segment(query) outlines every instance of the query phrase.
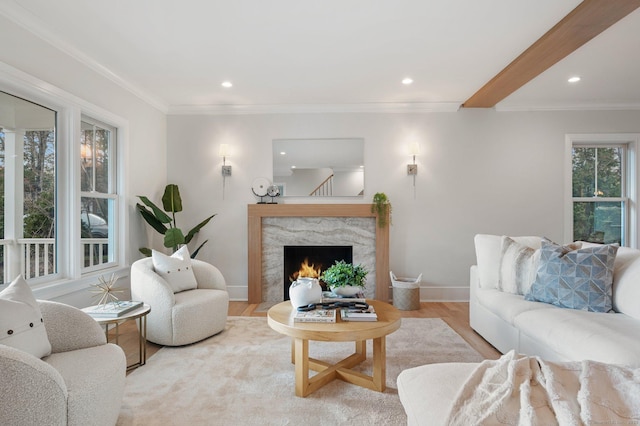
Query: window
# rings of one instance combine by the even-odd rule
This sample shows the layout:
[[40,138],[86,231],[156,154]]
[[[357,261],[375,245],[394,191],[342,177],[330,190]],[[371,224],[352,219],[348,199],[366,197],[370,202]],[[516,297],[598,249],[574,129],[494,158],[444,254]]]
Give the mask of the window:
[[80,144],[80,179],[81,183],[80,204],[80,232],[82,244],[81,259],[81,267],[85,272],[110,266],[117,257],[116,252],[117,246],[114,240],[115,233],[117,195],[115,180],[115,139],[116,133],[115,128],[83,116],[81,123]]
[[[0,90],[0,235],[0,285],[9,282],[21,274],[40,291],[43,298],[52,297],[83,288],[96,281],[92,274],[116,271],[124,262],[124,253],[118,246],[120,233],[119,218],[123,216],[117,153],[119,128],[94,118],[104,115],[106,120],[119,124],[122,120],[89,104],[74,104],[66,100],[44,96],[43,103],[27,99],[32,92],[16,88],[20,96]],[[85,106],[90,115],[82,115]],[[73,285],[66,285],[71,280],[75,280]]]
[[632,208],[635,195],[635,154],[637,141],[627,135],[569,135],[567,139],[570,151],[571,200],[570,237],[566,239],[573,241],[579,240],[600,243],[617,243],[621,245],[635,245],[635,219],[635,212]]

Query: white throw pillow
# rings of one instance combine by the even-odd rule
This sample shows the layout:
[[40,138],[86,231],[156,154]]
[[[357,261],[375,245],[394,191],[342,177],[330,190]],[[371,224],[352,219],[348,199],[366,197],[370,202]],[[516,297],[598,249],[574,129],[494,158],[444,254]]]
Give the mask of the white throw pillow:
[[170,257],[160,252],[152,250],[152,260],[155,271],[167,281],[172,288],[174,293],[197,288],[197,282],[193,271],[189,252],[187,246],[184,245]]
[[40,309],[30,287],[22,277],[18,276],[7,288],[0,292],[0,343],[29,353],[39,358],[49,355],[51,351],[51,347],[43,321]]
[[501,243],[501,255],[499,271],[498,289],[505,292],[522,295],[526,293],[535,279],[541,251],[522,244],[507,236],[502,236]]

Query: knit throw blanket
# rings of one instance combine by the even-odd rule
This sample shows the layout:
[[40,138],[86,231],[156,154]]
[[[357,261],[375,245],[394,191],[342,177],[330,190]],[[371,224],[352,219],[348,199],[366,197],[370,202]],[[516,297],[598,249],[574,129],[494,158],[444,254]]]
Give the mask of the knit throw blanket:
[[571,362],[546,362],[537,357],[529,357],[518,355],[511,351],[497,360],[482,361],[460,391],[453,405],[447,424],[452,425],[634,425],[640,424],[640,368],[630,368],[591,361]]

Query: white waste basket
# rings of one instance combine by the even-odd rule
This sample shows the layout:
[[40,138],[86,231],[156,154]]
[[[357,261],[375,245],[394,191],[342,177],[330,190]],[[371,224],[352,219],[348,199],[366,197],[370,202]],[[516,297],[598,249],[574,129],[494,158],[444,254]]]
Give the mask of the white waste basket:
[[415,310],[420,309],[420,286],[422,275],[421,273],[417,278],[396,277],[394,273],[390,270],[390,275],[392,283],[393,293],[393,305],[400,310]]

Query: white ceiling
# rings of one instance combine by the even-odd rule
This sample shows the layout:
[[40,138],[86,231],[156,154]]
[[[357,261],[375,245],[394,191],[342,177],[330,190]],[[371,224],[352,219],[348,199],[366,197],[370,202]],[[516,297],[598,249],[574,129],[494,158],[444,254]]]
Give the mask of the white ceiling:
[[[73,0],[0,0],[0,12],[86,63],[160,109],[171,113],[235,111],[388,110],[454,110],[581,2],[577,0],[262,0],[123,0],[101,1]],[[501,102],[498,109],[562,108],[640,108],[640,10],[637,10]],[[566,79],[575,74],[582,76],[582,82],[570,86]],[[407,75],[415,81],[408,87],[400,83]],[[231,89],[220,87],[224,79],[234,82]]]

